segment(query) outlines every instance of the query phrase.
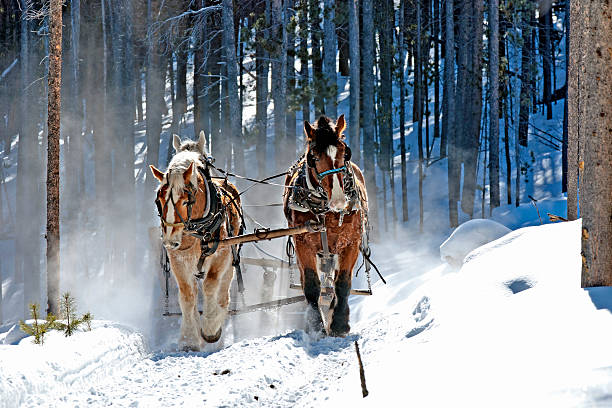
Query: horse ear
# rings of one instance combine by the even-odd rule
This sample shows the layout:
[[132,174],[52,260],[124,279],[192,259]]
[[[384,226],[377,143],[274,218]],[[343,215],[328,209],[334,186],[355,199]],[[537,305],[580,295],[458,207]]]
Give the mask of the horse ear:
[[304,121],[304,131],[308,142],[314,141],[315,137],[314,130],[310,123],[308,121]]
[[198,145],[198,149],[203,156],[207,157],[208,155],[206,138],[205,134],[203,130],[201,130],[199,134]]
[[179,135],[175,134],[173,134],[173,145],[175,152],[178,152],[181,144],[181,140]]
[[149,166],[154,177],[160,182],[162,182],[164,177],[164,173],[157,169],[155,166],[151,165]]
[[346,128],[346,123],[345,118],[343,113],[337,120],[336,123],[336,133],[339,138],[341,137],[343,132]]
[[184,180],[185,185],[189,185],[191,182],[191,178],[193,173],[194,163],[195,162],[191,162],[191,163],[187,169],[183,174]]

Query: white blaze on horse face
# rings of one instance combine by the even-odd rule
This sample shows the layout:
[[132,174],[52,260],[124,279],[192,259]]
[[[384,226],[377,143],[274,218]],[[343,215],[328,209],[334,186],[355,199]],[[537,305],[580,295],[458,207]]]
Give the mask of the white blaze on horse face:
[[[332,191],[330,199],[330,208],[334,211],[338,211],[343,210],[346,206],[346,199],[343,190],[340,185],[340,174],[336,173],[331,175],[332,179]],[[332,163],[332,167],[335,166],[337,153],[338,151],[336,146],[330,145],[327,150],[327,154],[331,159]]]

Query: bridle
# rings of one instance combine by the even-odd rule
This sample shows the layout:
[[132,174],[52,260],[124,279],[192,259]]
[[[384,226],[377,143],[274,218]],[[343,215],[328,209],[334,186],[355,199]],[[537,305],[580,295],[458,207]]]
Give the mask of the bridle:
[[[155,200],[162,226],[167,227],[183,227],[186,233],[211,240],[223,222],[225,212],[225,208],[222,204],[219,192],[212,181],[208,167],[209,166],[196,168],[204,180],[206,195],[206,207],[202,216],[192,220],[192,212],[193,206],[196,202],[196,196],[198,188],[189,183],[185,189],[187,196],[187,201],[183,204],[187,206],[187,219],[183,218],[178,210],[172,189],[170,191],[170,199],[162,206],[159,196]],[[180,222],[171,223],[166,220],[163,215],[168,206],[168,201],[173,203],[175,214],[179,217]]]
[[341,173],[344,175],[351,173],[349,169],[350,165],[349,163],[352,156],[351,150],[349,146],[345,144],[344,165],[338,168],[333,168],[319,173],[316,167],[316,162],[320,160],[312,154],[312,150],[313,146],[309,146],[309,150],[306,156],[306,163],[308,167],[312,169],[318,182],[320,185],[324,178],[330,175]]
[[[326,213],[330,211],[329,204],[329,198],[322,184],[323,179],[328,176],[339,173],[343,175],[343,192],[347,198],[348,204],[345,210],[341,211],[341,218],[346,214],[352,212],[359,199],[359,194],[357,190],[351,164],[350,165],[351,152],[350,148],[345,144],[344,166],[324,171],[319,173],[316,168],[316,163],[319,159],[312,154],[312,145],[310,146],[302,165],[302,170],[298,178],[298,185],[293,186],[293,192],[290,198],[291,203],[296,210],[310,212],[318,216]],[[315,185],[310,178],[310,170],[312,170],[316,178]],[[296,171],[300,167],[295,168],[291,172]],[[299,181],[300,177],[303,181]]]

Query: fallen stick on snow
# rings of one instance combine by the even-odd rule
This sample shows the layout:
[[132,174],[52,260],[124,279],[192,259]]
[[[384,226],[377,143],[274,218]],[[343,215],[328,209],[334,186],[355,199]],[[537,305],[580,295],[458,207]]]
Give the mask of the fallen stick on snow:
[[565,218],[554,214],[548,213],[547,214],[548,216],[550,221],[553,222],[564,221],[564,222],[569,220]]
[[359,364],[360,374],[361,385],[363,398],[365,398],[369,393],[366,386],[364,369],[360,354],[358,343],[359,342],[355,341],[355,347],[358,360]]

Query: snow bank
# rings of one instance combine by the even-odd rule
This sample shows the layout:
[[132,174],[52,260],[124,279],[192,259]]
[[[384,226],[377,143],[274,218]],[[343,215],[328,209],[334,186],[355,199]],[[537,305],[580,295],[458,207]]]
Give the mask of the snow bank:
[[143,338],[129,328],[108,322],[94,321],[91,332],[78,332],[67,339],[61,332],[53,331],[46,335],[43,346],[32,343],[33,337],[27,337],[20,341],[18,345],[0,345],[0,407],[33,406],[40,406],[49,399],[49,394],[62,393],[71,388],[80,389],[142,359],[145,349]]
[[[402,405],[424,407],[447,406],[556,406],[608,406],[612,395],[612,317],[608,309],[612,303],[612,288],[599,288],[587,291],[580,288],[580,221],[520,229],[472,252],[460,271],[429,280],[412,294],[403,311],[359,324],[363,340],[362,351],[370,397],[360,398],[358,372],[348,375],[343,383],[352,399],[344,402],[364,406]],[[339,400],[339,396],[330,396],[330,401]]]
[[445,262],[454,267],[459,268],[462,264],[466,255],[474,249],[499,238],[511,231],[510,229],[499,223],[488,219],[472,219],[458,226],[453,232],[448,239],[440,245],[440,258]]

